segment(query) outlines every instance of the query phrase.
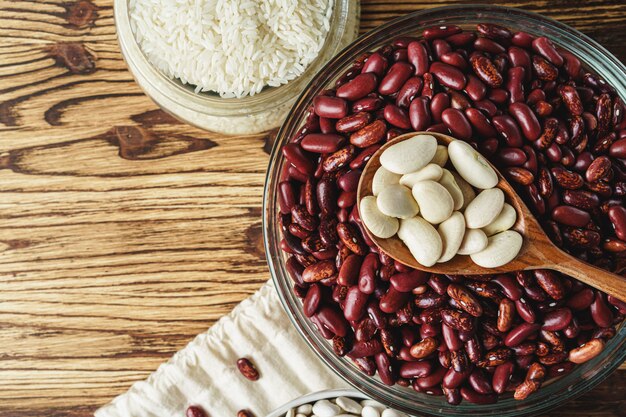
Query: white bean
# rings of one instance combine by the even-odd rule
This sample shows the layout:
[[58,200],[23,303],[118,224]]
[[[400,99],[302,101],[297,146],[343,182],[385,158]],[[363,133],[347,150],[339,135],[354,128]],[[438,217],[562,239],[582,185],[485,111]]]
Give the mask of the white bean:
[[470,255],[474,263],[486,268],[495,268],[506,264],[512,261],[518,254],[521,249],[523,242],[523,237],[515,231],[508,230],[489,237],[487,247],[483,250],[477,253]]
[[377,203],[377,198],[373,196],[367,196],[362,199],[359,205],[359,213],[362,221],[370,232],[376,236],[382,238],[389,238],[397,233],[399,226],[399,222],[396,218],[385,215],[379,209]]
[[470,184],[477,188],[486,189],[495,187],[498,182],[498,177],[496,173],[484,157],[477,152],[471,145],[463,141],[455,140],[448,145],[448,151],[449,157],[455,169],[459,174],[464,179]]
[[465,232],[465,220],[463,214],[457,211],[452,214],[449,218],[441,223],[437,229],[442,241],[443,247],[442,254],[438,261],[440,263],[445,262],[453,258],[457,253],[462,243]]
[[402,220],[398,232],[398,237],[403,241],[417,261],[422,265],[429,267],[435,264],[440,257],[442,252],[442,242],[441,238],[434,227],[420,216]]
[[408,417],[408,415],[399,411],[388,408],[389,409],[384,410],[381,417]]
[[305,404],[298,407],[297,406],[296,412],[308,415],[312,413],[312,405],[310,404]]
[[482,190],[476,197],[467,207],[464,212],[467,227],[471,229],[476,229],[484,227],[488,225],[496,219],[503,209],[505,197],[503,191],[498,188],[491,188],[493,189]]
[[421,134],[393,145],[388,148],[381,154],[380,159],[381,165],[390,171],[399,174],[405,174],[417,171],[425,166],[431,161],[435,154],[437,149],[437,141],[433,136]]
[[487,236],[491,236],[500,232],[505,231],[511,228],[515,223],[517,219],[517,214],[514,208],[508,203],[504,203],[503,209],[499,215],[489,224],[482,229]]
[[456,172],[452,171],[451,173],[453,176],[463,195],[463,204],[460,210],[464,210],[469,204],[476,196],[476,194],[473,187],[466,181]]
[[418,204],[412,196],[411,191],[406,187],[402,185],[389,185],[381,191],[377,197],[377,204],[379,211],[388,216],[404,219],[414,217],[420,210]]
[[339,406],[327,400],[319,400],[314,404],[312,409],[314,414],[320,417],[334,417],[338,415],[341,411]]
[[380,417],[380,414],[378,410],[371,406],[367,405],[365,406],[364,406],[361,412],[361,416],[364,417]]
[[438,165],[432,163],[427,165],[423,168],[415,172],[403,175],[400,179],[400,184],[404,185],[411,188],[416,184],[421,181],[430,180],[435,181],[439,181],[442,175],[444,170]]
[[438,182],[448,191],[453,199],[454,205],[453,210],[460,210],[464,203],[464,197],[462,192],[459,186],[449,170],[443,169],[442,175]]
[[359,403],[352,399],[347,397],[339,396],[341,397],[337,397],[336,402],[343,410],[349,413],[355,413],[357,414],[361,412],[362,408],[362,407]]
[[431,162],[441,167],[445,166],[448,160],[448,150],[447,146],[441,145],[437,145],[437,148],[434,157],[433,157]]
[[381,166],[376,171],[372,179],[372,192],[374,196],[377,196],[386,186],[390,185],[394,185],[399,183],[401,175],[391,172]]
[[464,237],[460,247],[457,252],[457,254],[462,255],[470,255],[479,252],[483,250],[487,247],[488,243],[488,239],[484,232],[480,229],[466,229]]
[[454,201],[452,197],[445,187],[438,183],[433,181],[423,181],[416,184],[411,191],[420,208],[420,214],[424,219],[433,224],[438,224],[450,217],[453,211],[454,205]]

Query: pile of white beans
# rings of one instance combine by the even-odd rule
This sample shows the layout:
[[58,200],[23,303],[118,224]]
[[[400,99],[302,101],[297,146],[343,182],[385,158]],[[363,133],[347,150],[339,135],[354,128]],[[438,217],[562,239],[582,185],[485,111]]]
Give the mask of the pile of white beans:
[[341,396],[334,399],[323,399],[311,404],[305,404],[290,410],[285,414],[285,417],[350,417],[354,416],[369,417],[408,417],[407,414],[391,409],[376,401],[372,400],[363,400],[359,402],[350,398]]
[[497,187],[498,177],[495,171],[477,151],[464,141],[455,140],[447,146],[439,145],[434,136],[420,134],[388,147],[380,156],[381,167],[375,172],[372,182],[373,196],[363,197],[359,206],[361,219],[370,232],[380,238],[389,238],[396,235],[404,242],[417,262],[426,267],[448,261],[457,255],[469,255],[474,263],[486,268],[499,267],[515,259],[521,248],[524,239],[518,232],[509,229],[515,224],[517,217],[515,209],[506,202],[503,191]]

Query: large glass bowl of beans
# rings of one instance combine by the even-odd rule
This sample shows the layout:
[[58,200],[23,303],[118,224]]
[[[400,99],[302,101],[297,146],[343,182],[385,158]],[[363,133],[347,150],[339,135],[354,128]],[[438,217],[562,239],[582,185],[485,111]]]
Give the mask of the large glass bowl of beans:
[[[522,10],[489,6],[454,6],[413,13],[390,22],[361,37],[331,61],[302,94],[281,129],[271,157],[265,189],[264,234],[269,267],[284,307],[302,336],[329,367],[366,395],[405,412],[421,415],[537,415],[591,389],[626,360],[626,331],[622,325],[626,305],[566,276],[545,270],[478,276],[424,274],[393,261],[374,246],[361,224],[356,201],[356,189],[361,171],[372,154],[389,139],[406,132],[427,130],[449,134],[474,146],[506,176],[558,246],[584,260],[625,276],[626,258],[626,121],[623,100],[626,96],[626,70],[623,64],[590,38],[559,22]],[[480,316],[471,315],[467,300],[482,305]]]

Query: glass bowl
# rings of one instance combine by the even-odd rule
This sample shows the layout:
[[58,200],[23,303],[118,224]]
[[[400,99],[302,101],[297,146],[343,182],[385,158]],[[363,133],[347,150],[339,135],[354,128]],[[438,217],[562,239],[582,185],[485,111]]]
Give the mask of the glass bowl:
[[150,63],[140,48],[131,29],[129,14],[129,0],[114,0],[114,15],[118,39],[122,54],[132,75],[143,91],[165,111],[185,122],[203,129],[226,134],[250,134],[266,131],[280,126],[290,108],[314,75],[339,51],[357,37],[359,25],[360,0],[335,0],[330,23],[330,29],[317,57],[299,77],[279,87],[267,87],[257,94],[240,98],[223,98],[216,94],[194,92],[194,87],[168,77]]
[[454,24],[467,28],[481,22],[495,23],[517,30],[522,30],[538,36],[548,36],[558,45],[570,50],[584,62],[589,70],[598,74],[614,87],[622,99],[626,98],[626,67],[604,48],[590,38],[566,25],[545,17],[518,9],[484,5],[468,5],[437,8],[412,13],[394,20],[362,36],[328,63],[299,98],[279,132],[270,160],[264,192],[264,235],[266,252],[271,274],[284,307],[299,332],[327,366],[356,388],[374,399],[410,414],[453,417],[469,414],[491,416],[536,416],[590,390],[604,379],[626,359],[626,326],[621,325],[615,337],[608,341],[603,352],[592,360],[576,367],[573,372],[544,386],[525,400],[517,401],[510,397],[501,399],[494,405],[476,405],[465,402],[458,406],[450,406],[443,397],[433,397],[398,386],[386,386],[378,378],[365,375],[348,359],[336,356],[329,342],[318,333],[313,324],[302,312],[301,302],[293,293],[291,280],[285,268],[285,258],[279,246],[281,236],[277,222],[277,188],[282,167],[285,162],[280,149],[302,126],[313,97],[337,79],[359,55],[376,49],[397,37],[418,34],[426,27]]

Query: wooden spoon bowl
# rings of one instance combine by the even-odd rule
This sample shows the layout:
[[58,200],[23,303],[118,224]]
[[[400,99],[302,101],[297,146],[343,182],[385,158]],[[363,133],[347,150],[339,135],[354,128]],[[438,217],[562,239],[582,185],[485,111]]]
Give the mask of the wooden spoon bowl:
[[[506,201],[514,208],[517,214],[517,219],[512,229],[523,235],[523,244],[517,257],[512,261],[502,266],[494,268],[484,268],[474,263],[469,256],[455,255],[451,260],[428,267],[419,264],[412,255],[407,247],[396,235],[386,239],[376,237],[365,228],[371,240],[386,254],[398,261],[413,268],[440,274],[452,274],[475,275],[503,273],[523,270],[548,269],[561,272],[622,300],[626,300],[626,278],[584,262],[564,252],[551,241],[537,220],[510,184],[491,163],[500,180],[496,186],[504,192]],[[447,135],[433,132],[412,132],[397,137],[383,145],[371,158],[363,170],[357,190],[357,203],[365,196],[372,195],[372,180],[375,173],[381,165],[380,156],[388,147],[420,134],[430,135],[436,138],[439,144],[446,146],[456,139]]]

